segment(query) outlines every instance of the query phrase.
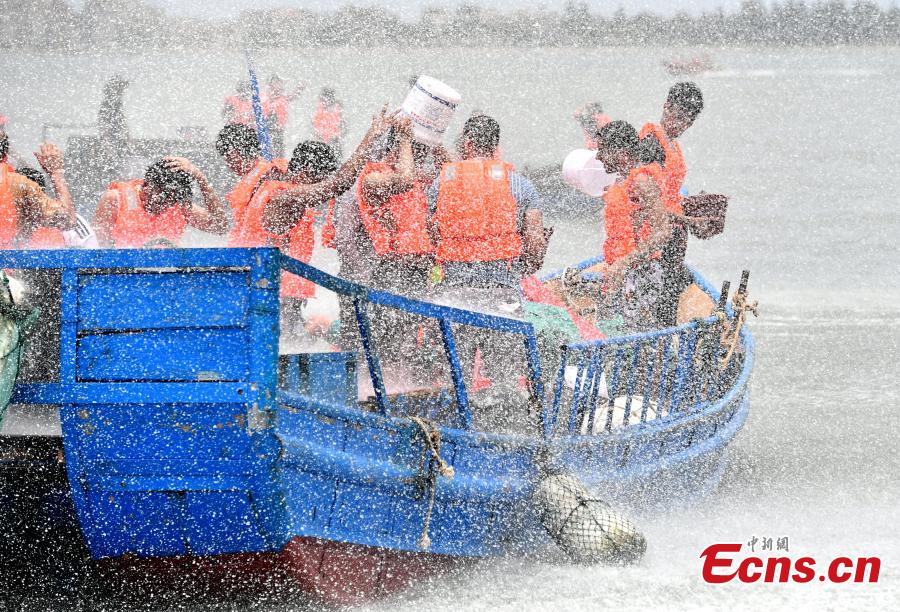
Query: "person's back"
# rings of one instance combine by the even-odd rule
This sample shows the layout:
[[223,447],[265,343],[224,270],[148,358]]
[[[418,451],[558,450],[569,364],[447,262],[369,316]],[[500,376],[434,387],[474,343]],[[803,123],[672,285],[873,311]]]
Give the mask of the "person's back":
[[[443,276],[435,291],[437,302],[505,316],[524,317],[521,283],[524,273],[531,273],[539,267],[546,245],[542,216],[537,208],[539,197],[533,185],[515,172],[511,164],[494,158],[499,145],[500,127],[494,119],[485,115],[476,115],[467,120],[463,130],[463,160],[445,165],[428,192],[432,231]],[[516,428],[523,391],[518,385],[518,376],[526,371],[521,337],[503,333],[463,327],[456,333],[460,359],[468,388],[472,389],[476,351],[480,351],[483,362],[482,374],[492,379],[492,391],[482,394],[484,409],[479,415],[487,426],[507,430]]]

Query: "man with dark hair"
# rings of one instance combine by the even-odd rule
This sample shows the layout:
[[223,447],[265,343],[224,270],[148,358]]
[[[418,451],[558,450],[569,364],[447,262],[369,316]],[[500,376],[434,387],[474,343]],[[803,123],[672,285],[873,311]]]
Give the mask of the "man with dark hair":
[[[541,265],[547,239],[539,206],[540,197],[533,184],[515,171],[511,164],[495,158],[500,139],[500,125],[491,117],[483,114],[470,117],[463,127],[462,161],[446,164],[428,191],[431,227],[437,261],[442,264],[443,279],[437,289],[439,301],[506,315],[523,316],[521,283],[524,275],[534,273]],[[481,351],[486,373],[493,381],[497,393],[491,393],[493,402],[514,401],[518,391],[517,374],[525,372],[520,338],[468,327],[459,337],[460,355],[467,382],[471,384],[476,349]]]
[[634,127],[623,121],[612,121],[599,130],[597,157],[603,164],[607,172],[620,176],[603,194],[605,225],[604,258],[603,274],[606,304],[621,312],[630,331],[651,329],[656,325],[655,309],[663,288],[663,272],[659,259],[659,251],[671,237],[671,224],[663,202],[664,174],[658,164],[640,165],[640,141]]
[[659,163],[666,173],[665,197],[670,207],[677,206],[680,191],[686,172],[686,168],[681,150],[676,140],[692,125],[703,108],[703,96],[697,85],[691,82],[679,82],[670,88],[659,124],[649,123],[645,124],[639,133],[643,142],[642,163]]
[[239,179],[226,196],[233,218],[233,225],[229,237],[229,246],[237,246],[236,237],[242,230],[247,207],[251,199],[261,183],[269,176],[276,175],[286,170],[288,160],[280,159],[269,161],[261,157],[261,148],[255,129],[241,124],[227,124],[217,135],[215,146],[217,151],[231,172]]
[[[151,164],[147,169],[143,178],[111,183],[99,202],[94,221],[100,246],[113,246],[117,248],[140,248],[152,246],[178,246],[187,225],[203,231],[221,235],[227,233],[228,225],[226,212],[210,183],[199,169],[187,159],[178,157],[167,157]],[[198,182],[205,207],[193,204],[192,181]]]
[[[313,225],[316,214],[326,208],[328,202],[351,187],[371,151],[372,146],[391,124],[392,119],[383,111],[373,119],[371,127],[351,157],[339,168],[333,149],[321,142],[307,141],[298,144],[286,165],[284,174],[273,169],[253,192],[241,221],[231,234],[229,245],[238,247],[277,246],[291,257],[306,262],[311,258],[315,241]],[[289,334],[294,324],[301,320],[301,307],[315,294],[315,287],[312,283],[293,274],[282,273],[281,294],[283,302],[284,328]]]
[[658,303],[657,319],[661,325],[670,326],[677,324],[677,309],[680,296],[693,282],[693,276],[684,264],[689,230],[694,223],[701,227],[705,223],[684,215],[687,213],[696,215],[698,210],[704,210],[707,202],[728,202],[726,197],[704,195],[685,198],[681,193],[687,166],[677,140],[692,125],[703,109],[704,103],[702,93],[694,82],[680,82],[670,87],[659,124],[647,123],[641,130],[641,162],[645,164],[658,164],[664,173],[663,200],[666,209],[671,213],[672,237],[663,249],[661,258],[665,281],[662,298]]

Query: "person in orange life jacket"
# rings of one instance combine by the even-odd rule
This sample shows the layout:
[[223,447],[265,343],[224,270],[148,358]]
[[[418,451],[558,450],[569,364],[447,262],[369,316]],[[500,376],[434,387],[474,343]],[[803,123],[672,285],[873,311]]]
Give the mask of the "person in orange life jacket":
[[75,223],[75,213],[65,178],[62,154],[56,146],[50,143],[44,143],[35,155],[39,163],[49,175],[58,196],[57,200],[50,198],[35,182],[11,170],[6,162],[9,145],[8,137],[5,132],[0,132],[0,248],[22,248],[38,228],[50,227],[62,230],[70,229]]
[[[325,212],[331,200],[339,196],[353,185],[378,139],[392,125],[393,117],[386,114],[386,108],[373,118],[372,126],[349,159],[339,167],[333,149],[323,143],[309,140],[297,145],[286,168],[285,181],[266,189],[253,204],[249,213],[246,234],[251,240],[254,236],[287,246],[289,252],[298,247],[293,256],[308,260],[311,253],[313,215]],[[284,311],[288,325],[302,319],[301,310],[305,298],[297,292],[298,299],[287,299]],[[290,273],[282,277],[282,284],[294,283],[302,286],[310,284]]]
[[[35,156],[42,168],[49,174],[57,194],[57,199],[50,198],[38,184],[21,174],[11,171],[5,163],[0,163],[0,248],[11,249],[25,247],[37,231],[47,228],[66,231],[74,226],[76,217],[64,175],[63,157],[58,148],[45,142]],[[21,381],[51,381],[58,375],[58,362],[47,355],[59,355],[59,282],[60,274],[58,270],[21,270],[14,275],[27,287],[22,304],[31,307],[40,307],[43,313],[30,333],[22,359],[19,375]],[[8,139],[5,132],[0,132],[0,162],[5,162],[8,149]]]
[[[144,178],[112,183],[99,202],[93,221],[100,245],[104,247],[127,248],[141,248],[153,246],[178,246],[187,225],[206,232],[223,235],[228,231],[228,222],[225,209],[209,182],[199,169],[186,158],[168,157],[157,161],[147,168]],[[200,188],[205,208],[192,203],[192,179]]]
[[[446,164],[428,191],[431,230],[436,249],[436,259],[442,265],[443,279],[436,289],[438,302],[510,316],[523,316],[521,282],[524,274],[540,267],[547,239],[539,209],[540,196],[532,183],[517,173],[510,164],[495,158],[500,138],[500,125],[486,114],[469,117],[463,128],[463,161]],[[495,392],[489,393],[488,403],[511,406],[508,401],[518,397],[518,375],[526,372],[521,337],[475,328],[460,327],[458,334],[459,354],[470,390],[476,349],[481,350],[484,374],[493,380]],[[512,415],[497,413],[496,426],[506,428]]]
[[[641,163],[646,164],[658,163],[665,173],[665,197],[666,207],[672,215],[673,236],[662,252],[662,261],[666,282],[664,290],[665,299],[659,301],[657,316],[661,325],[671,326],[676,324],[679,297],[693,282],[693,276],[684,264],[689,230],[696,223],[684,215],[685,209],[707,197],[703,195],[683,198],[681,192],[686,170],[686,165],[677,140],[691,127],[703,109],[704,103],[700,89],[693,82],[680,82],[670,87],[659,124],[646,123],[640,131],[641,143]],[[711,303],[702,305],[703,309],[711,307]],[[704,292],[692,291],[698,296]]]
[[284,153],[284,135],[289,116],[290,105],[306,87],[303,83],[299,83],[296,89],[290,93],[286,93],[284,89],[284,80],[274,73],[269,79],[265,93],[262,100],[263,113],[267,120],[273,151],[277,157],[282,157]]
[[[371,245],[374,268],[371,283],[374,287],[420,299],[428,298],[430,277],[434,264],[434,248],[428,228],[429,209],[425,191],[436,176],[428,167],[430,148],[413,140],[413,129],[410,117],[399,118],[386,138],[380,161],[369,162],[362,171],[356,188],[359,214],[365,236]],[[431,383],[428,371],[439,356],[432,351],[433,344],[422,340],[426,337],[440,338],[436,327],[419,318],[391,308],[373,307],[371,316],[376,343],[387,366],[404,365],[402,377],[418,373],[424,376],[414,383]],[[440,169],[448,156],[442,147],[434,147],[434,166]],[[420,337],[420,329],[426,334]]]
[[223,127],[217,136],[215,144],[216,149],[228,168],[238,179],[226,197],[233,219],[233,223],[229,238],[229,246],[242,246],[235,241],[242,230],[246,211],[251,199],[263,181],[287,170],[287,160],[279,159],[268,161],[261,157],[261,149],[255,129],[239,124],[230,124]]
[[602,105],[598,102],[591,102],[578,109],[573,116],[577,121],[582,130],[584,139],[584,148],[593,150],[597,150],[596,133],[606,124],[613,120],[607,115],[603,111]]
[[618,179],[604,194],[605,239],[604,248],[605,265],[602,269],[607,301],[620,308],[627,327],[634,330],[655,328],[655,307],[663,288],[663,270],[659,259],[660,251],[671,238],[672,230],[669,215],[664,204],[664,174],[657,164],[640,165],[640,141],[634,127],[623,121],[614,121],[602,127],[598,134],[597,159],[601,161],[608,173],[620,175]]
[[[430,274],[434,264],[434,248],[428,229],[429,209],[425,191],[435,178],[426,165],[430,151],[425,145],[414,141],[411,118],[400,118],[387,136],[381,161],[367,163],[360,175],[357,190],[360,217],[376,256],[375,270],[372,281],[378,288],[421,297],[427,292]],[[449,157],[442,147],[434,147],[434,166],[439,169]]]
[[339,160],[342,156],[342,139],[346,134],[347,128],[343,116],[342,103],[336,99],[335,89],[326,86],[321,91],[318,97],[316,109],[311,122],[316,139],[330,146]]
[[[97,248],[99,245],[92,227],[81,215],[76,214],[76,222],[73,228],[63,231],[53,227],[39,227],[35,229],[28,242],[28,248],[37,249],[70,248]],[[15,172],[39,185],[43,191],[47,193],[47,182],[43,172],[27,166],[23,166],[16,168]],[[66,201],[66,206],[71,206],[71,195],[65,192],[59,196]]]
[[249,81],[242,81],[237,82],[235,93],[228,96],[223,100],[222,116],[225,124],[238,124],[250,126],[255,126],[255,116],[253,111],[251,85]]

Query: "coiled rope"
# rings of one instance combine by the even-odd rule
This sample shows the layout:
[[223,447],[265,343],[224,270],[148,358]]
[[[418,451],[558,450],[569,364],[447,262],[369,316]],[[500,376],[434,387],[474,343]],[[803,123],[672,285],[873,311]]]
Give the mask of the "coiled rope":
[[424,475],[428,490],[428,502],[421,535],[418,541],[418,548],[425,550],[430,549],[431,541],[429,535],[429,530],[433,509],[438,475],[450,480],[454,477],[454,469],[440,456],[440,448],[441,440],[440,433],[436,426],[428,420],[418,417],[410,417],[411,421],[418,426],[424,441],[420,470]]

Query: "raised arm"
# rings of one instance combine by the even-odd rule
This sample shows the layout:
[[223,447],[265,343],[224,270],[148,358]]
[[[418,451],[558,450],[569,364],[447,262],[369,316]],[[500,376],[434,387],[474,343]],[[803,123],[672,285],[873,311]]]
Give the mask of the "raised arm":
[[399,138],[398,147],[398,157],[394,171],[386,172],[373,172],[366,175],[362,187],[367,202],[375,206],[379,206],[386,202],[390,197],[408,191],[414,186],[415,174],[415,169],[412,151],[412,124],[410,118],[403,118],[395,123],[395,134]]
[[226,234],[228,230],[228,218],[223,204],[204,174],[188,159],[181,157],[167,157],[165,161],[168,168],[172,170],[178,170],[188,173],[200,188],[204,203],[204,208],[192,203],[186,203],[184,209],[188,224],[202,231],[220,235]]
[[292,228],[302,216],[307,208],[318,206],[340,195],[352,186],[371,153],[373,144],[392,124],[394,115],[388,115],[385,108],[373,118],[372,125],[352,155],[333,175],[322,181],[312,184],[299,184],[273,198],[267,205],[264,214],[264,228],[271,233],[279,235],[283,234]]
[[75,223],[76,217],[73,201],[64,173],[63,155],[59,148],[52,143],[45,142],[34,155],[41,166],[49,175],[53,184],[57,199],[61,207],[60,214],[65,218],[65,222],[69,228]]

